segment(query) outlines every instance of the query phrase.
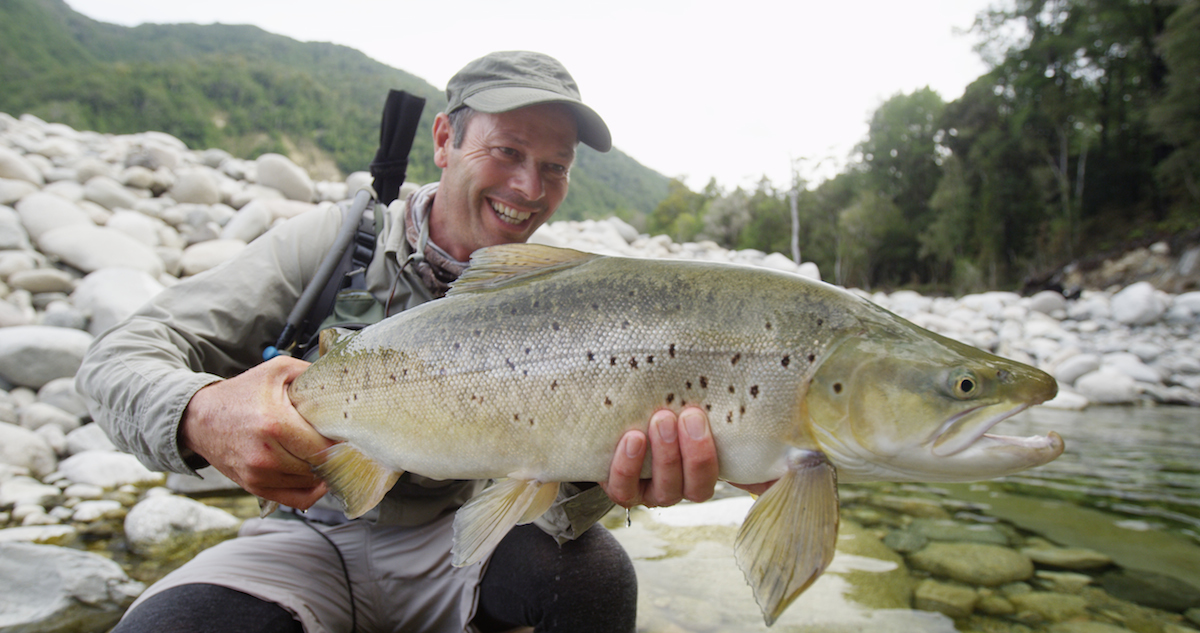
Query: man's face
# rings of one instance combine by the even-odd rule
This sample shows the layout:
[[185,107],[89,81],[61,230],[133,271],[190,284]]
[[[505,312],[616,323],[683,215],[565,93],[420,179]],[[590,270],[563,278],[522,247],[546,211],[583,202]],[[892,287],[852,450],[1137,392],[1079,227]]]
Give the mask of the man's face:
[[476,249],[493,245],[526,241],[536,229],[548,220],[566,196],[577,140],[576,120],[567,107],[554,104],[542,104],[499,114],[476,113],[470,118],[461,147],[453,147],[454,133],[445,114],[439,114],[434,124],[435,162],[443,171],[434,204],[430,226],[430,238],[455,258],[464,261]]

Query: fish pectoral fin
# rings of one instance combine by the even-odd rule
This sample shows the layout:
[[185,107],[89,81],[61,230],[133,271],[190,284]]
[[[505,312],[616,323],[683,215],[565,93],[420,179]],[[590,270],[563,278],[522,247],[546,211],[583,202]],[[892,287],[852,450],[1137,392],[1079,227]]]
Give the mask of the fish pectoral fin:
[[766,624],[770,626],[793,601],[816,580],[832,560],[836,544],[839,516],[835,468],[821,452],[795,450],[788,458],[788,471],[754,503],[738,533],[735,546],[735,557],[747,580],[763,613]]
[[448,296],[467,292],[496,289],[509,283],[528,279],[583,263],[601,256],[574,250],[537,244],[515,243],[482,248],[472,253],[469,267],[451,286]]
[[343,442],[327,448],[309,459],[317,475],[326,482],[333,494],[343,504],[346,515],[352,519],[361,516],[376,506],[394,485],[403,472],[390,469],[372,459],[350,444]]
[[543,483],[533,480],[511,478],[502,480],[471,499],[458,510],[454,522],[453,565],[457,567],[467,566],[486,558],[514,525],[529,523],[543,514],[555,502],[559,486],[558,482]]

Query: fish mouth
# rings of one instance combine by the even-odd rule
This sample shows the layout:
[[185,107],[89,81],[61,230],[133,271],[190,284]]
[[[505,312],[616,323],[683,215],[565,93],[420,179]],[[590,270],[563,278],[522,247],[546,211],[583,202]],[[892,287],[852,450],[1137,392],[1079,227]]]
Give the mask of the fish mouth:
[[950,418],[935,432],[931,451],[934,456],[943,457],[955,455],[979,443],[979,448],[994,446],[1010,446],[1038,451],[1062,445],[1062,438],[1052,431],[1046,436],[1019,437],[991,434],[987,432],[997,424],[1029,408],[1032,403],[1021,403],[1013,406],[991,405],[983,405],[966,410]]

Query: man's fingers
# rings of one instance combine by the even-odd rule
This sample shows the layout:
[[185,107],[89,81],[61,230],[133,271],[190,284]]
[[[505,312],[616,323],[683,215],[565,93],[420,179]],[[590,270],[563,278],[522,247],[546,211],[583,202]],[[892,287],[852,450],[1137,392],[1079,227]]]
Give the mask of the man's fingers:
[[706,415],[701,409],[690,407],[683,410],[680,415],[679,450],[682,454],[683,474],[683,497],[694,502],[706,501],[712,497],[719,473],[716,448]]
[[662,410],[655,413],[650,422],[649,433],[652,467],[651,478],[643,493],[642,503],[648,507],[667,506],[677,503],[683,498],[684,484],[684,472],[678,439],[678,429],[676,416],[670,410]]
[[645,435],[638,431],[630,431],[623,436],[613,457],[608,481],[600,483],[610,498],[616,503],[624,507],[632,507],[641,503],[641,488],[640,475],[647,448]]

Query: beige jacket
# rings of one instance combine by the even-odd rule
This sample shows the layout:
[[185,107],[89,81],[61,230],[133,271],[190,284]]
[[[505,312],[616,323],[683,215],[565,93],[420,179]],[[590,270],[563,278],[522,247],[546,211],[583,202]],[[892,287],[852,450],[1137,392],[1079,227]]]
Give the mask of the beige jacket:
[[[118,447],[137,456],[143,464],[154,470],[196,474],[181,453],[178,432],[185,408],[194,394],[205,385],[236,375],[261,362],[264,347],[274,344],[287,316],[335,240],[343,215],[339,207],[308,212],[285,222],[252,242],[236,258],[166,289],[128,319],[101,335],[92,345],[76,376],[78,390],[92,399],[92,415]],[[416,275],[400,269],[410,249],[404,236],[404,204],[398,200],[384,213],[375,253],[367,272],[367,288],[381,303],[391,298],[391,313],[396,313],[432,299]],[[482,482],[435,481],[406,473],[372,518],[386,524],[420,525],[458,507],[478,490]],[[613,506],[597,487],[581,493],[560,496],[560,505],[539,522],[544,529],[561,540],[577,536]]]

